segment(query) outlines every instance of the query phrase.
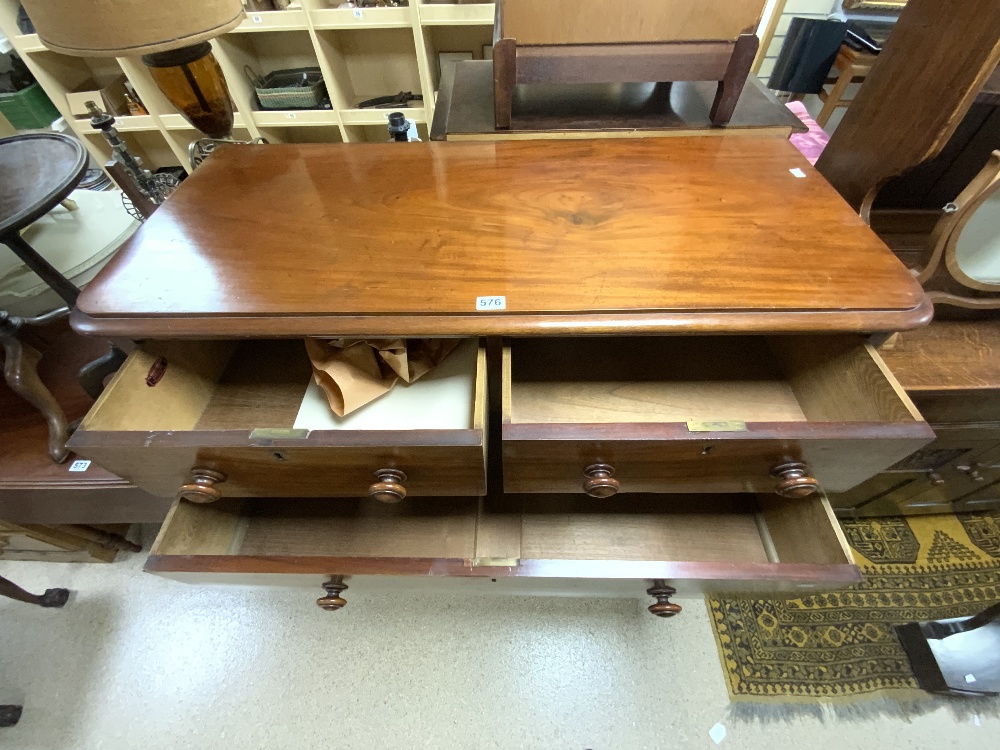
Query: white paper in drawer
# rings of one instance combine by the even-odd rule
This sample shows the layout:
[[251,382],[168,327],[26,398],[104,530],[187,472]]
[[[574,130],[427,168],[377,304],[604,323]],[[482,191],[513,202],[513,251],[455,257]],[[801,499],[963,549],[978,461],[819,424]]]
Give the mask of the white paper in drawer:
[[473,423],[478,346],[477,340],[471,338],[459,345],[443,362],[410,387],[400,382],[387,394],[347,416],[339,417],[333,413],[322,389],[311,378],[294,424],[294,429],[325,430],[403,430],[426,429],[472,429]]

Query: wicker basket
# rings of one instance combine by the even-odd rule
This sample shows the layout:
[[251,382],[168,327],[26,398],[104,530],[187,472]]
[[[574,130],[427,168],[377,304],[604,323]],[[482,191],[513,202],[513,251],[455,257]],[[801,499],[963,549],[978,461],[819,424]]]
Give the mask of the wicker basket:
[[0,93],[0,111],[15,129],[34,129],[47,128],[61,115],[38,83],[34,83],[21,91],[10,93]]
[[255,89],[261,108],[271,110],[314,108],[319,106],[325,92],[325,87],[321,71],[318,67],[309,67],[274,71],[261,78],[257,76],[248,68],[247,72]]

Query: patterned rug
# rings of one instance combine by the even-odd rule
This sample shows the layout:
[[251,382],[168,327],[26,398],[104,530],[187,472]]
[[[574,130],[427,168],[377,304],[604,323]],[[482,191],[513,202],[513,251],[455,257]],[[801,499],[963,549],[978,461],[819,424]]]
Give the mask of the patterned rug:
[[[866,580],[848,589],[792,600],[707,599],[708,606],[732,702],[731,714],[738,718],[782,719],[801,714],[821,716],[831,712],[845,717],[885,713],[909,715],[931,710],[944,703],[955,706],[957,700],[931,696],[919,689],[906,655],[892,628],[893,624],[973,615],[1000,600],[1000,510],[986,513],[849,520],[841,522]],[[971,699],[977,710],[988,701],[987,709],[1000,706],[996,699]]]

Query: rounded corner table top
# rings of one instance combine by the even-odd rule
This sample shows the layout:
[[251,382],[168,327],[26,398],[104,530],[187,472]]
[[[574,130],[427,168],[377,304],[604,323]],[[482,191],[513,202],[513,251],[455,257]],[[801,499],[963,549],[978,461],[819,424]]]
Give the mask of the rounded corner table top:
[[89,157],[82,143],[71,137],[53,133],[30,133],[0,139],[0,236],[27,226],[50,210],[69,195],[85,174]]
[[438,143],[261,145],[220,150],[184,182],[83,291],[72,321],[78,333],[136,338],[193,337],[556,335],[587,334],[898,331],[929,323],[932,309],[922,288],[896,256],[791,144],[775,137],[731,136],[708,137]]

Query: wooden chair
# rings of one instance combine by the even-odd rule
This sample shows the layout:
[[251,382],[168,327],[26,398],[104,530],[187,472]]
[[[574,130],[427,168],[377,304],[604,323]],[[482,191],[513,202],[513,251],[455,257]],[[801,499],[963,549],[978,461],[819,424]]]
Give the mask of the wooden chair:
[[930,236],[927,263],[917,276],[936,305],[947,305],[974,310],[1000,310],[1000,151],[994,151],[986,165],[954,202],[948,205]]
[[494,34],[494,80],[495,124],[498,129],[510,128],[515,85],[545,83],[574,84],[693,81],[719,81],[718,90],[709,118],[716,127],[729,123],[760,43],[755,34],[766,0],[514,0],[497,0]]

